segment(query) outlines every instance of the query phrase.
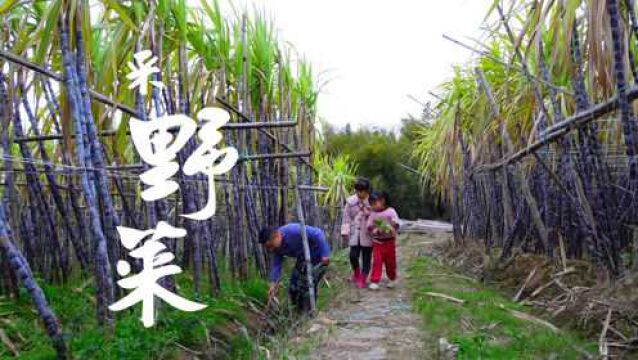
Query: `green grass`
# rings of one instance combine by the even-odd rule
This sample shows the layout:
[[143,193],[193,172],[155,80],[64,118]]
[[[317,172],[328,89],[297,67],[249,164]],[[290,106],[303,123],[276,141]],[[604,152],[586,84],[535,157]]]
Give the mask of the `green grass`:
[[[203,296],[199,301],[209,306],[205,310],[192,313],[178,311],[167,305],[160,308],[155,326],[147,330],[140,321],[141,305],[136,305],[131,310],[115,313],[116,323],[114,334],[108,335],[96,322],[94,289],[92,284],[83,279],[74,279],[65,285],[48,285],[39,279],[48,300],[59,319],[68,345],[75,359],[108,359],[121,358],[132,359],[145,358],[166,359],[177,358],[185,352],[180,346],[200,352],[206,351],[207,334],[222,338],[230,351],[223,355],[229,359],[244,359],[265,358],[264,352],[256,350],[256,345],[265,340],[247,337],[242,331],[234,331],[229,339],[224,337],[230,330],[224,329],[236,320],[250,328],[250,320],[247,316],[245,305],[248,301],[266,304],[268,282],[254,276],[244,282],[232,281],[223,268],[222,273],[222,294],[218,297]],[[0,297],[0,327],[18,348],[21,359],[55,359],[55,354],[45,330],[26,293],[22,289],[20,301]],[[330,271],[327,276],[330,286],[322,284],[319,294],[318,306],[321,310],[337,298],[344,286],[342,275],[348,271],[347,252],[341,251],[334,254]],[[286,326],[282,325],[279,333],[272,336],[265,346],[274,350],[282,359],[309,354],[316,344],[316,339],[310,339],[292,349],[288,347],[289,338],[295,334]],[[192,278],[188,272],[176,277],[180,290],[180,295],[195,301]],[[286,304],[287,279],[294,261],[287,261],[280,294],[281,303]],[[0,343],[0,359],[11,358],[13,354]],[[290,321],[284,314],[282,319],[277,319],[280,325]],[[208,293],[206,286],[201,292]]]
[[[595,354],[597,345],[586,341],[578,334],[565,330],[558,334],[543,326],[513,317],[508,309],[530,313],[530,309],[513,302],[498,292],[488,288],[482,284],[463,278],[447,276],[428,276],[428,274],[454,274],[453,270],[427,257],[418,257],[412,261],[408,269],[408,282],[413,291],[413,307],[424,319],[423,327],[433,340],[428,345],[431,352],[436,352],[437,340],[442,337],[459,346],[459,359],[546,359],[552,357],[559,359],[577,359],[582,357],[581,349],[585,349],[590,353]],[[465,300],[464,305],[428,296],[425,292],[434,292],[441,293]]]
[[[64,286],[50,286],[40,282],[47,297],[61,323],[67,343],[75,359],[110,359],[175,358],[183,351],[177,344],[196,351],[201,351],[207,340],[207,331],[211,332],[229,325],[232,321],[246,322],[246,312],[243,306],[247,301],[262,302],[266,300],[267,282],[254,278],[242,283],[224,279],[222,293],[219,297],[202,296],[199,301],[209,306],[200,312],[188,313],[175,310],[168,305],[162,307],[156,320],[156,325],[149,329],[144,328],[140,319],[142,305],[115,314],[117,322],[113,336],[108,334],[96,323],[95,316],[94,288],[88,286],[80,291],[76,290],[83,281],[73,281]],[[0,326],[18,347],[21,359],[54,359],[55,355],[44,329],[26,293],[22,292],[18,302],[7,299],[0,299]],[[227,340],[230,352],[225,355],[230,359],[251,359],[254,349],[253,342],[241,332],[235,332]],[[177,277],[180,288],[180,294],[189,299],[195,299],[191,280],[186,274]],[[0,345],[0,359],[9,358],[13,356],[6,347]]]

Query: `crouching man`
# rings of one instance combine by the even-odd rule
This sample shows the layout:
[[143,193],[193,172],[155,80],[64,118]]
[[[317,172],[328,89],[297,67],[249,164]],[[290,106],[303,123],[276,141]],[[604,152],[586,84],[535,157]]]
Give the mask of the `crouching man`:
[[[263,228],[259,234],[259,241],[267,250],[273,254],[272,265],[270,277],[269,302],[276,296],[280,280],[285,257],[293,258],[297,261],[290,277],[289,290],[290,300],[298,311],[310,311],[310,298],[307,277],[301,227],[300,223],[290,223],[278,228]],[[330,247],[322,230],[311,226],[305,226],[313,269],[314,290],[316,299],[318,284],[325,273],[330,262]]]

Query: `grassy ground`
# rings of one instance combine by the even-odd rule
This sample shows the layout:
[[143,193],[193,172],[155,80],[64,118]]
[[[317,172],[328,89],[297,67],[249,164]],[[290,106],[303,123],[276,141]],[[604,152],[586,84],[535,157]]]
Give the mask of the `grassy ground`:
[[[112,359],[116,358],[137,359],[147,358],[160,359],[183,358],[183,355],[200,355],[205,358],[212,353],[216,354],[215,358],[240,359],[266,359],[270,353],[284,359],[294,354],[311,351],[312,342],[304,343],[293,351],[288,349],[288,341],[295,338],[296,325],[302,324],[303,319],[290,319],[283,310],[280,315],[272,315],[271,322],[279,325],[276,334],[261,338],[254,334],[263,324],[262,320],[247,310],[249,302],[262,309],[265,305],[268,281],[255,277],[241,284],[223,275],[221,296],[217,297],[204,296],[198,301],[208,305],[206,309],[193,313],[177,311],[168,306],[162,307],[158,315],[156,325],[149,329],[144,328],[140,320],[141,305],[137,305],[130,311],[116,313],[116,327],[113,335],[108,334],[96,323],[94,289],[92,283],[81,279],[74,280],[65,285],[50,286],[39,281],[62,326],[69,347],[74,359]],[[19,301],[0,297],[0,327],[18,350],[20,359],[55,359],[55,353],[27,294],[22,292]],[[318,305],[321,310],[339,294],[342,281],[335,275],[348,265],[345,253],[336,253],[333,259],[332,268],[321,288]],[[177,277],[181,295],[189,299],[195,300],[191,278],[187,272]],[[15,357],[9,348],[0,342],[0,359]],[[286,286],[282,286],[279,298],[282,306],[287,306],[286,295]],[[282,285],[287,284],[287,277],[292,267],[292,262],[288,260]]]
[[[112,359],[117,358],[138,359],[147,358],[166,359],[175,358],[184,353],[200,354],[222,348],[229,349],[217,353],[230,359],[250,359],[254,350],[253,342],[244,331],[236,331],[237,328],[254,326],[255,319],[248,314],[246,307],[247,302],[264,303],[267,290],[267,282],[257,279],[252,279],[244,283],[235,283],[228,280],[223,282],[222,296],[216,297],[203,296],[199,301],[209,306],[205,310],[193,313],[175,311],[169,306],[161,307],[155,327],[148,329],[144,328],[140,320],[141,305],[135,306],[133,310],[116,313],[117,320],[114,334],[109,335],[96,323],[94,290],[91,285],[83,286],[81,281],[75,281],[63,286],[43,286],[44,291],[60,321],[69,346],[75,359]],[[27,295],[23,293],[17,303],[12,299],[0,298],[0,327],[18,350],[20,359],[54,359],[55,355],[41,323]],[[195,299],[188,276],[178,276],[178,282],[181,286],[180,293],[188,299]],[[6,346],[0,344],[0,359],[11,358],[13,355]],[[227,344],[211,343],[212,338],[220,339]]]
[[[591,354],[596,354],[597,344],[588,343],[578,335],[565,330],[556,333],[542,325],[515,317],[509,310],[528,312],[531,310],[515,303],[500,293],[468,278],[462,277],[452,269],[427,256],[414,256],[411,260],[407,276],[409,285],[413,290],[413,309],[423,316],[425,329],[430,334],[432,339],[446,338],[449,342],[459,346],[458,358],[464,359],[581,359],[583,349]],[[461,304],[427,295],[428,292],[441,293],[466,301]],[[433,353],[437,351],[438,341],[432,341],[428,346]]]

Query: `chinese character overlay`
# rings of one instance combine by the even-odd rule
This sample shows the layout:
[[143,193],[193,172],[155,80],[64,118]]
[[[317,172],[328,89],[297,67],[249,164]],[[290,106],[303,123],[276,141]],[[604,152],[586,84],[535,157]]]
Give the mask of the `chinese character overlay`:
[[[140,175],[140,179],[147,187],[140,193],[144,201],[155,201],[166,197],[179,190],[179,184],[171,178],[180,170],[176,157],[196,132],[200,144],[185,161],[183,167],[183,174],[187,176],[203,175],[207,178],[208,188],[208,198],[205,206],[194,213],[180,216],[193,220],[207,220],[215,214],[216,202],[214,177],[228,172],[234,167],[239,158],[238,151],[233,147],[217,148],[223,137],[219,130],[230,120],[230,115],[225,110],[208,106],[197,113],[197,119],[201,125],[199,129],[196,121],[183,114],[167,115],[144,121],[132,118],[129,123],[133,144],[143,161],[152,167]],[[117,273],[124,278],[118,281],[119,286],[133,291],[108,307],[113,311],[120,311],[140,303],[142,304],[142,322],[146,328],[155,325],[155,298],[159,298],[179,310],[192,312],[204,309],[206,305],[190,301],[171,292],[161,286],[158,282],[161,278],[182,273],[182,268],[171,263],[175,257],[160,240],[166,238],[176,239],[187,237],[186,229],[174,227],[164,221],[159,221],[155,229],[141,230],[121,226],[117,228],[123,246],[130,251],[129,256],[141,262],[143,268],[141,272],[131,275],[131,264],[121,259],[117,265]],[[142,96],[147,94],[148,83],[160,89],[164,87],[163,83],[149,80],[150,76],[160,71],[155,65],[158,60],[148,49],[134,54],[135,63],[129,62],[130,72],[126,77],[132,81],[129,87],[138,91]]]

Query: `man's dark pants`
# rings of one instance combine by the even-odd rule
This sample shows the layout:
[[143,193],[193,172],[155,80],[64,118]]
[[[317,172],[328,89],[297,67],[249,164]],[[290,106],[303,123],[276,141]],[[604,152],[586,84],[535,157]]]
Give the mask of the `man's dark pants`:
[[[289,294],[291,302],[298,312],[308,312],[311,310],[309,289],[308,285],[305,260],[298,259],[290,278],[289,290]],[[313,261],[313,268],[312,272],[314,285],[315,299],[316,301],[318,294],[318,284],[327,271],[328,267],[319,261]]]

